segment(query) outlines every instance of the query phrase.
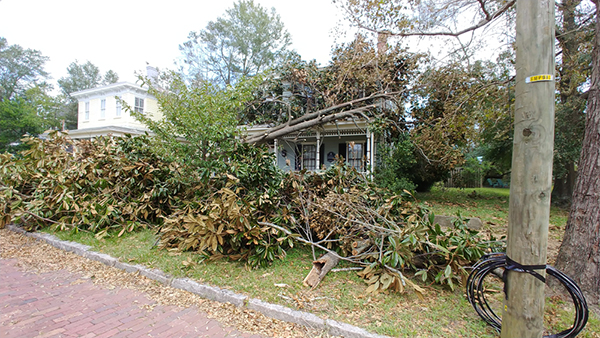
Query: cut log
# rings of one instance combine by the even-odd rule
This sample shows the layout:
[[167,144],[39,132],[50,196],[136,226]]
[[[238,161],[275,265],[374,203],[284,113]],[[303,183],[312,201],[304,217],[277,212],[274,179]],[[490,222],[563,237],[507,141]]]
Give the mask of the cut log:
[[357,241],[353,242],[352,245],[352,254],[353,256],[357,256],[363,252],[368,248],[371,246],[371,241],[367,239],[368,240]]
[[304,280],[303,283],[305,286],[316,287],[329,271],[338,264],[339,260],[339,256],[333,253],[328,253],[323,256],[317,260],[313,261],[313,267],[309,273]]

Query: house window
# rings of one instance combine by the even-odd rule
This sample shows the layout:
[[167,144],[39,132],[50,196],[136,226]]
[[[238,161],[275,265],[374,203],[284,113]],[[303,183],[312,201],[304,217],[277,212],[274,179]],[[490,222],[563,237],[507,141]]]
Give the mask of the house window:
[[305,145],[303,146],[302,155],[302,169],[311,170],[315,170],[317,169],[316,164],[316,145]]
[[348,165],[354,168],[359,171],[364,171],[364,163],[363,159],[364,155],[364,143],[348,142],[347,145],[347,161]]
[[145,99],[136,97],[135,99],[134,110],[135,111],[140,113],[144,113],[144,100]]
[[102,99],[100,103],[101,103],[100,112],[100,118],[103,119],[106,117],[106,99]]
[[317,170],[316,155],[316,145],[306,144],[297,144],[295,151],[295,170],[299,171],[303,169],[310,170]]
[[90,118],[90,104],[89,102],[85,102],[85,109],[84,118],[87,122]]
[[118,96],[116,98],[116,117],[120,117],[121,115],[122,107],[121,100],[120,102],[121,98],[122,97]]

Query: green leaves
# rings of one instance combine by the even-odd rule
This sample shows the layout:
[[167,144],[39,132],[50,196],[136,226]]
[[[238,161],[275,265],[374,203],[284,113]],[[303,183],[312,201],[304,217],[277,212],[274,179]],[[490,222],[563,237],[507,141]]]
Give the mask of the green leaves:
[[13,100],[0,101],[0,152],[8,151],[15,154],[18,150],[22,150],[23,146],[10,145],[18,142],[25,134],[36,135],[43,132],[43,119],[38,115],[34,106],[22,98],[18,98]]
[[220,89],[207,82],[200,83],[195,86],[188,86],[180,76],[174,73],[162,74],[166,81],[160,85],[170,89],[164,90],[149,79],[143,79],[149,87],[149,93],[155,96],[163,116],[158,122],[124,105],[127,110],[139,120],[146,124],[155,135],[152,139],[152,150],[156,155],[170,160],[180,164],[181,170],[188,171],[188,175],[199,178],[206,184],[213,174],[227,172],[230,167],[229,163],[231,158],[240,146],[238,123],[238,116],[245,103],[250,100],[252,91],[261,80],[260,76],[250,79],[241,80],[235,88],[231,87]]
[[181,66],[182,71],[190,82],[199,83],[207,80],[223,88],[230,85],[236,85],[240,79],[250,76],[254,76],[277,63],[285,52],[290,43],[290,36],[274,9],[268,10],[250,0],[241,0],[234,3],[232,8],[228,9],[225,15],[209,22],[205,29],[198,32],[190,32],[188,41],[179,46],[185,60]]
[[[54,226],[59,229],[76,228],[97,233],[102,237],[109,235],[112,230],[116,230],[120,235],[133,231],[138,227],[157,222],[161,214],[167,213],[172,206],[173,198],[165,195],[163,191],[170,190],[168,181],[172,183],[173,173],[167,164],[156,159],[150,160],[139,154],[146,151],[148,140],[128,138],[123,140],[99,138],[93,141],[75,141],[68,138],[64,133],[52,132],[50,140],[42,141],[36,138],[24,139],[30,149],[22,153],[20,158],[4,156],[0,162],[0,182],[6,199],[5,204],[14,206],[0,211],[23,222],[31,230],[41,227]],[[19,192],[16,196],[13,191]]]
[[25,49],[18,45],[9,45],[5,37],[0,37],[0,101],[7,101],[13,99],[23,93],[38,81],[44,78],[48,75],[44,69],[45,62],[50,58],[42,55],[39,50]]
[[[493,238],[489,241],[483,241],[480,237],[477,231],[468,229],[466,225],[466,220],[462,219],[459,215],[451,228],[443,229],[437,224],[427,223],[427,238],[424,242],[420,256],[425,258],[419,262],[420,268],[414,276],[420,276],[423,281],[432,278],[436,283],[447,285],[452,289],[466,278],[467,273],[463,266],[476,261],[487,251],[491,250],[495,246],[502,246],[501,241],[495,241]],[[433,214],[430,214],[428,219],[433,220]]]

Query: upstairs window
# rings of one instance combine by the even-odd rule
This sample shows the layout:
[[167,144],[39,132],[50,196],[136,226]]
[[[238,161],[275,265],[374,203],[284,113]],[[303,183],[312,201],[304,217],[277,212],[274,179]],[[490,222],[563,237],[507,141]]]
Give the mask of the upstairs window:
[[100,114],[100,118],[103,119],[106,117],[106,99],[102,99],[101,101]]
[[121,100],[120,102],[121,98],[122,97],[118,96],[116,98],[116,117],[120,117],[121,115],[122,107]]
[[84,120],[88,121],[90,118],[90,104],[89,102],[85,102],[85,109],[84,116]]
[[136,97],[135,99],[134,110],[135,112],[144,113],[144,100],[145,99]]

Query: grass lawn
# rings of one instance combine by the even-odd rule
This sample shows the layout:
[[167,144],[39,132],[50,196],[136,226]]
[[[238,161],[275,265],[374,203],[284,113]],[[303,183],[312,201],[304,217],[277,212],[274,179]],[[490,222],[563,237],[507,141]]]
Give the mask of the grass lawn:
[[[297,246],[282,260],[278,260],[268,268],[249,270],[242,264],[221,259],[201,261],[198,255],[191,253],[176,253],[157,249],[154,245],[156,238],[152,230],[145,230],[118,238],[114,236],[99,240],[86,233],[61,232],[53,233],[62,239],[75,241],[92,246],[95,250],[106,253],[118,258],[122,261],[160,269],[177,277],[187,277],[266,301],[313,313],[323,318],[329,318],[359,326],[376,333],[392,336],[431,337],[498,337],[497,333],[478,317],[464,296],[464,285],[453,291],[429,284],[422,285],[426,290],[425,298],[421,299],[412,293],[397,294],[393,293],[365,294],[366,284],[352,271],[330,272],[315,290],[302,286],[302,281],[310,269],[313,257],[310,248]],[[484,230],[500,233],[506,228],[508,212],[508,189],[435,189],[429,193],[416,195],[417,200],[429,206],[436,214],[452,215],[459,212],[466,217],[479,217],[485,222]],[[547,326],[552,333],[561,331],[572,325],[573,311],[559,299],[548,299]],[[553,208],[551,219],[551,236],[561,236],[566,222],[567,211]],[[600,321],[593,315],[580,337],[600,337]],[[503,294],[498,292],[490,295],[500,305]],[[494,289],[501,290],[501,285],[495,285]],[[342,262],[338,268],[347,266]]]
[[[434,187],[431,192],[425,193],[420,193],[416,195],[417,199],[428,206],[435,214],[444,215],[455,215],[459,213],[464,217],[477,217],[481,219],[484,224],[483,232],[491,232],[497,236],[506,234],[508,226],[509,194],[509,188],[468,188],[466,189]],[[568,210],[552,206],[550,212],[549,236],[548,251],[548,261],[552,264],[556,257],[565,228],[568,216]]]

